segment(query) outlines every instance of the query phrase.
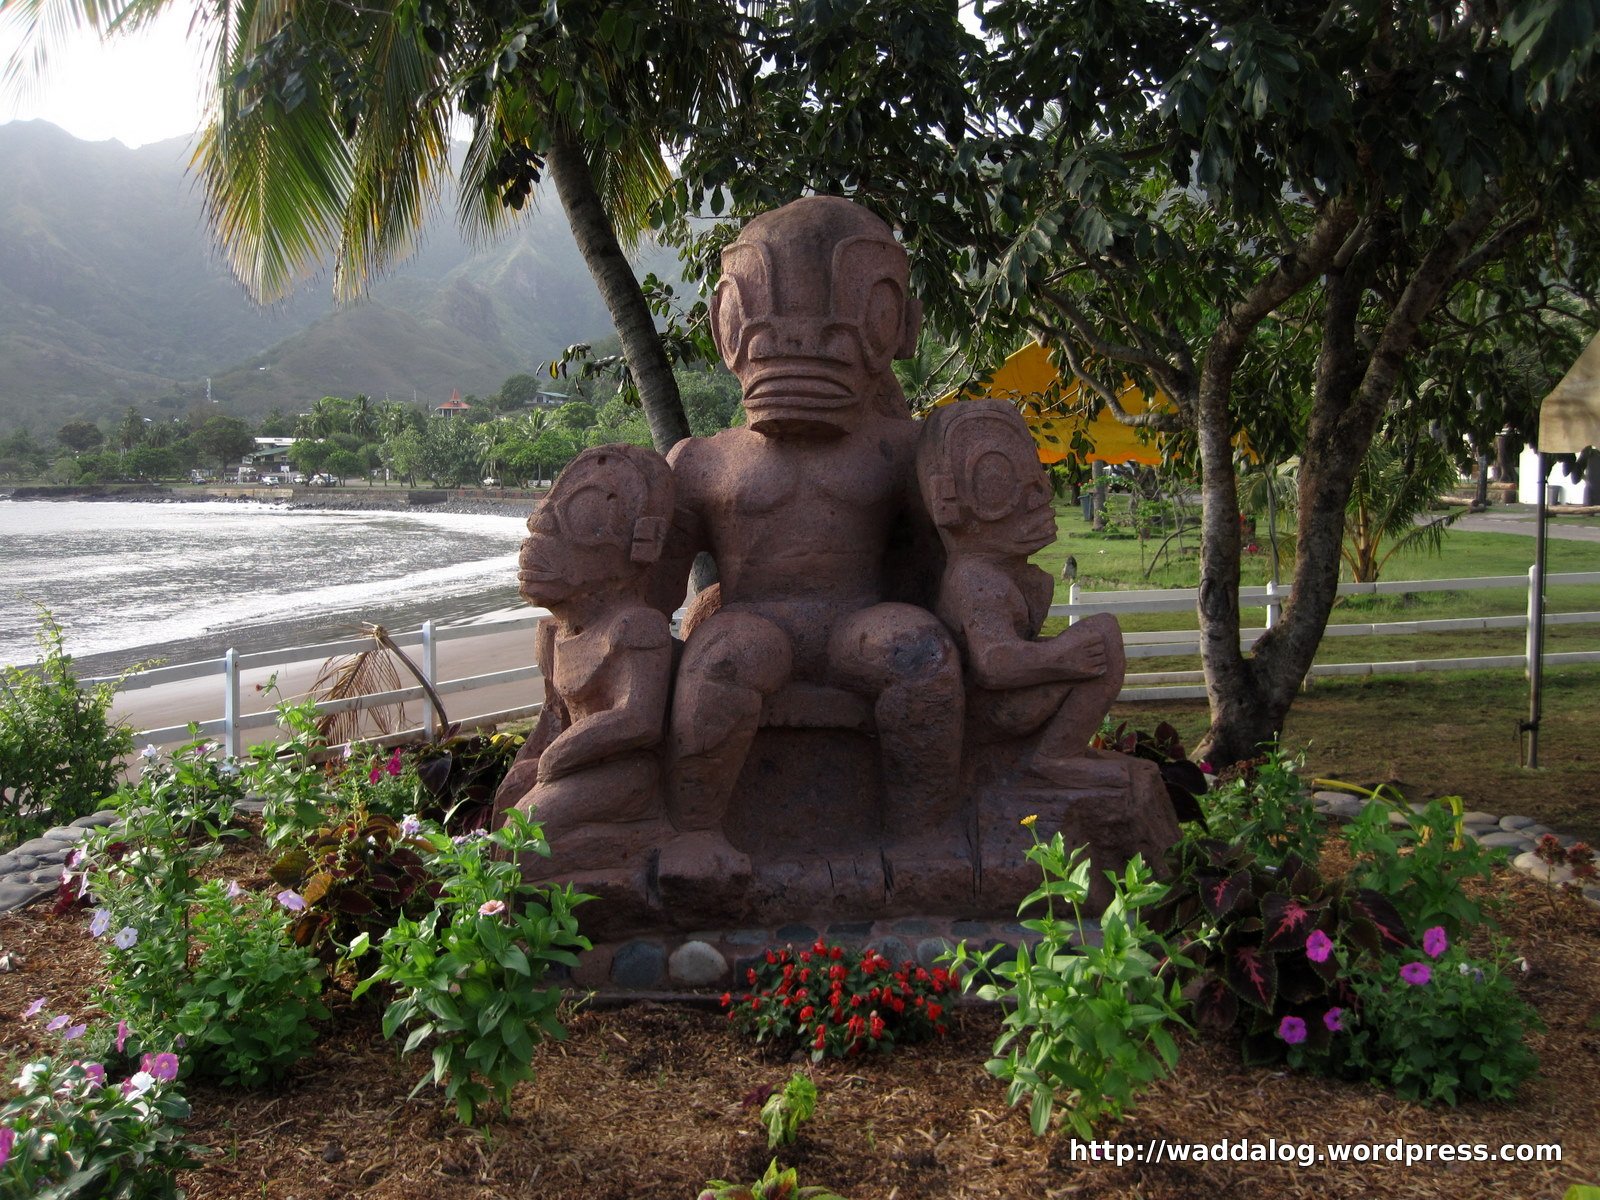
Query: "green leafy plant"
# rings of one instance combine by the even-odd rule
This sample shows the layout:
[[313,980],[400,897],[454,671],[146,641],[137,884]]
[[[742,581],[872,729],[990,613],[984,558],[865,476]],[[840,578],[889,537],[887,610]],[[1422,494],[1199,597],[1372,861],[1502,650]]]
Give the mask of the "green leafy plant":
[[1537,1014],[1517,996],[1503,969],[1503,948],[1490,961],[1478,961],[1446,941],[1442,925],[1424,934],[1424,954],[1388,955],[1370,970],[1356,974],[1354,988],[1360,1010],[1351,1027],[1347,1069],[1391,1089],[1406,1099],[1455,1105],[1462,1098],[1510,1101],[1521,1083],[1535,1072],[1539,1060],[1523,1041],[1527,1029],[1543,1029]]
[[770,1039],[808,1049],[814,1062],[827,1056],[852,1057],[870,1051],[887,1051],[895,1044],[919,1041],[945,1033],[943,998],[956,984],[944,967],[927,970],[908,960],[897,967],[871,947],[853,955],[820,939],[809,949],[796,954],[792,947],[765,951],[764,961],[746,971],[750,990],[737,998],[731,991],[721,997],[731,1025],[761,1042]]
[[401,916],[419,917],[432,907],[436,881],[427,868],[423,856],[430,848],[419,838],[420,826],[414,818],[398,822],[388,815],[369,815],[359,804],[348,820],[314,834],[305,847],[285,852],[269,871],[276,882],[298,892],[306,907],[294,919],[290,931],[295,943],[322,953],[348,943],[361,933],[381,937]]
[[[426,866],[443,881],[436,908],[417,921],[403,916],[381,939],[379,968],[353,991],[355,997],[380,984],[394,991],[382,1021],[385,1038],[407,1033],[401,1053],[409,1053],[431,1041],[432,1069],[420,1079],[413,1094],[430,1083],[441,1086],[461,1123],[476,1123],[480,1107],[493,1097],[507,1113],[514,1084],[533,1077],[531,1062],[536,1041],[545,1036],[563,1040],[566,1032],[559,1019],[560,989],[539,986],[554,965],[575,966],[577,952],[591,947],[578,932],[573,909],[588,897],[565,887],[544,887],[524,882],[519,858],[528,853],[549,854],[538,825],[514,808],[499,831],[452,838],[436,830],[423,835],[432,850]],[[350,956],[358,959],[370,948],[370,938],[362,933],[350,945]]]
[[1315,1051],[1327,1043],[1321,1019],[1329,1007],[1351,1004],[1348,981],[1341,972],[1341,962],[1411,947],[1414,943],[1401,916],[1385,896],[1373,890],[1326,882],[1314,868],[1293,855],[1278,864],[1261,863],[1248,849],[1212,838],[1179,844],[1177,868],[1180,881],[1172,909],[1174,924],[1189,939],[1182,950],[1193,971],[1184,990],[1197,1025],[1213,1034],[1239,1034],[1247,1063],[1281,1062],[1289,1046],[1280,1035],[1285,1019],[1305,1025]]
[[781,1089],[774,1090],[766,1099],[761,1108],[760,1117],[768,1132],[768,1149],[775,1149],[780,1146],[793,1144],[797,1140],[799,1126],[813,1116],[819,1095],[814,1082],[806,1074],[795,1073]]
[[1243,846],[1263,864],[1276,865],[1291,857],[1310,863],[1317,862],[1322,842],[1322,821],[1302,780],[1303,756],[1288,756],[1274,745],[1257,758],[1224,775],[1202,801],[1209,836]]
[[[185,1139],[181,1128],[191,1111],[175,1082],[180,1064],[175,1054],[150,1055],[118,1085],[110,1082],[105,1064],[49,1056],[26,1063],[12,1082],[13,1095],[0,1104],[0,1194],[11,1196],[46,1196],[63,1200],[172,1200],[180,1195],[174,1173],[200,1165],[197,1156],[204,1148]],[[66,1030],[75,1040],[83,1035],[83,1025]]]
[[[1452,936],[1486,922],[1485,906],[1466,893],[1462,885],[1475,878],[1487,884],[1506,855],[1500,850],[1482,847],[1476,840],[1465,836],[1461,826],[1462,804],[1459,796],[1430,801],[1421,812],[1414,812],[1393,789],[1382,787],[1367,794],[1373,798],[1344,830],[1354,862],[1350,878],[1359,886],[1375,889],[1388,896],[1411,929],[1443,925]],[[1397,814],[1402,822],[1395,824],[1390,814]]]
[[[1023,900],[1019,913],[1043,904],[1044,915],[1023,920],[1022,925],[1039,936],[1035,948],[1019,947],[1014,960],[992,967],[999,981],[978,985],[979,997],[1000,1002],[1007,1010],[987,1070],[1006,1082],[1009,1104],[1030,1100],[1030,1125],[1040,1137],[1050,1128],[1056,1106],[1065,1105],[1065,1120],[1079,1137],[1092,1140],[1097,1121],[1121,1117],[1144,1087],[1174,1069],[1179,1053],[1167,1023],[1182,1025],[1178,959],[1146,921],[1146,914],[1165,900],[1168,890],[1136,855],[1121,876],[1107,872],[1113,895],[1100,917],[1101,937],[1098,946],[1085,936],[1084,909],[1089,899],[1091,864],[1082,846],[1068,853],[1059,832],[1048,842],[1035,841],[1027,856],[1042,869],[1043,885]],[[968,985],[990,966],[994,950],[970,956],[963,941],[954,952],[953,964]],[[1070,915],[1057,916],[1058,904]]]
[[823,1186],[800,1186],[795,1168],[779,1171],[777,1161],[773,1158],[761,1179],[751,1184],[735,1184],[722,1180],[709,1181],[696,1200],[845,1200],[840,1196]]
[[63,631],[47,610],[41,609],[37,637],[42,657],[33,667],[0,667],[0,845],[9,846],[98,810],[106,797],[116,791],[119,759],[133,749],[132,733],[126,724],[110,720],[109,712],[119,680],[80,689],[65,649]]

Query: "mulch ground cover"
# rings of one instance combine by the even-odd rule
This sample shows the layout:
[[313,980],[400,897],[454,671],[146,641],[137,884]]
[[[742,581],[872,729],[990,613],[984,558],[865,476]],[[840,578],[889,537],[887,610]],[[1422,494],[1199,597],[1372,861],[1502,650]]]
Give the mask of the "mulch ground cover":
[[[536,1080],[517,1089],[512,1115],[481,1134],[459,1126],[429,1090],[408,1100],[426,1056],[401,1061],[379,1034],[379,1004],[332,995],[332,1014],[315,1052],[275,1088],[247,1093],[190,1081],[191,1138],[212,1147],[204,1166],[179,1180],[193,1200],[320,1200],[325,1197],[586,1200],[691,1200],[709,1178],[750,1181],[770,1158],[750,1093],[807,1069],[821,1092],[817,1113],[779,1158],[807,1184],[827,1184],[849,1200],[1059,1197],[1560,1197],[1571,1183],[1600,1184],[1600,911],[1507,871],[1496,882],[1508,899],[1499,923],[1529,966],[1517,986],[1548,1027],[1529,1036],[1542,1067],[1513,1103],[1427,1109],[1368,1086],[1243,1065],[1235,1048],[1186,1036],[1179,1070],[1147,1092],[1134,1112],[1103,1135],[1121,1148],[1241,1143],[1458,1145],[1559,1144],[1560,1163],[1236,1162],[1084,1162],[1065,1134],[1037,1139],[983,1066],[1000,1023],[995,1009],[971,1005],[955,1013],[948,1038],[868,1059],[817,1063],[756,1047],[731,1031],[718,1011],[684,1005],[641,1004],[606,1010],[575,1004],[568,1012],[569,1039],[539,1048]],[[27,1058],[59,1048],[54,1036],[19,1014],[37,996],[83,1020],[101,967],[85,912],[57,918],[37,905],[0,919],[0,945],[16,962],[0,979],[0,1062],[8,1081]],[[234,849],[223,868],[248,877],[260,863]],[[1324,865],[1337,871],[1342,844],[1335,841]]]

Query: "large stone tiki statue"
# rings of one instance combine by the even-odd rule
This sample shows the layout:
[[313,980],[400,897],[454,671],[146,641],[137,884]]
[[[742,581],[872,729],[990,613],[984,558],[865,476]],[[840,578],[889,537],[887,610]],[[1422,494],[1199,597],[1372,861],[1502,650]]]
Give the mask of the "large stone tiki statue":
[[[1055,537],[1049,489],[1020,416],[1000,402],[963,402],[913,422],[890,365],[916,344],[921,308],[907,291],[908,260],[885,223],[845,199],[813,196],[753,219],[726,252],[710,315],[720,353],[742,384],[746,425],[677,444],[667,459],[629,447],[602,447],[575,460],[531,519],[520,575],[523,596],[552,610],[538,646],[546,683],[546,712],[499,795],[543,820],[553,856],[528,868],[599,894],[583,915],[596,941],[652,935],[670,941],[803,923],[1008,919],[1036,881],[1023,858],[1029,813],[1112,868],[1138,850],[1153,858],[1178,835],[1170,805],[1153,765],[1085,749],[1123,679],[1122,641],[1114,619],[1096,616],[1040,641],[1052,581],[1026,560]],[[700,551],[714,558],[720,583],[691,598],[677,645],[665,617],[683,602],[691,563]]]

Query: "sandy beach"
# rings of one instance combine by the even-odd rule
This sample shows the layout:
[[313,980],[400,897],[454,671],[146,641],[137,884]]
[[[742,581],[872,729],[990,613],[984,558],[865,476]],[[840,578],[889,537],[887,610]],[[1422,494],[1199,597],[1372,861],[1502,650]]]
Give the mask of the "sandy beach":
[[[112,716],[130,722],[141,746],[150,741],[144,732],[194,721],[221,719],[224,708],[224,682],[221,674],[120,693],[113,704]],[[437,651],[439,681],[444,682],[534,665],[534,631],[530,628],[499,629],[491,622],[478,626],[482,634],[439,643]],[[271,712],[280,701],[295,701],[304,698],[325,660],[310,658],[284,664],[248,669],[241,673],[241,714]],[[543,698],[542,682],[536,677],[443,696],[450,721],[469,726],[474,716],[535,705]],[[281,731],[275,727],[242,731],[241,747],[281,738]],[[413,701],[405,705],[406,727],[419,725],[426,711],[425,702]],[[160,744],[177,744],[189,739],[184,736],[159,739]],[[267,690],[275,674],[276,692]],[[401,670],[403,686],[410,683]]]

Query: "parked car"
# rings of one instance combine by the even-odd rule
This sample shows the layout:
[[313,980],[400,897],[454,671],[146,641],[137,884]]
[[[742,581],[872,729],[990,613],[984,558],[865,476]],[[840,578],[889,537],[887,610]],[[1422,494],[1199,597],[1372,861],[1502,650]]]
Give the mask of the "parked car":
[[482,480],[481,486],[486,487],[495,487],[499,486],[499,480],[493,477],[487,477]]
[[304,485],[308,483],[308,478],[306,474],[302,472],[297,472],[292,477],[292,483],[296,485]]

